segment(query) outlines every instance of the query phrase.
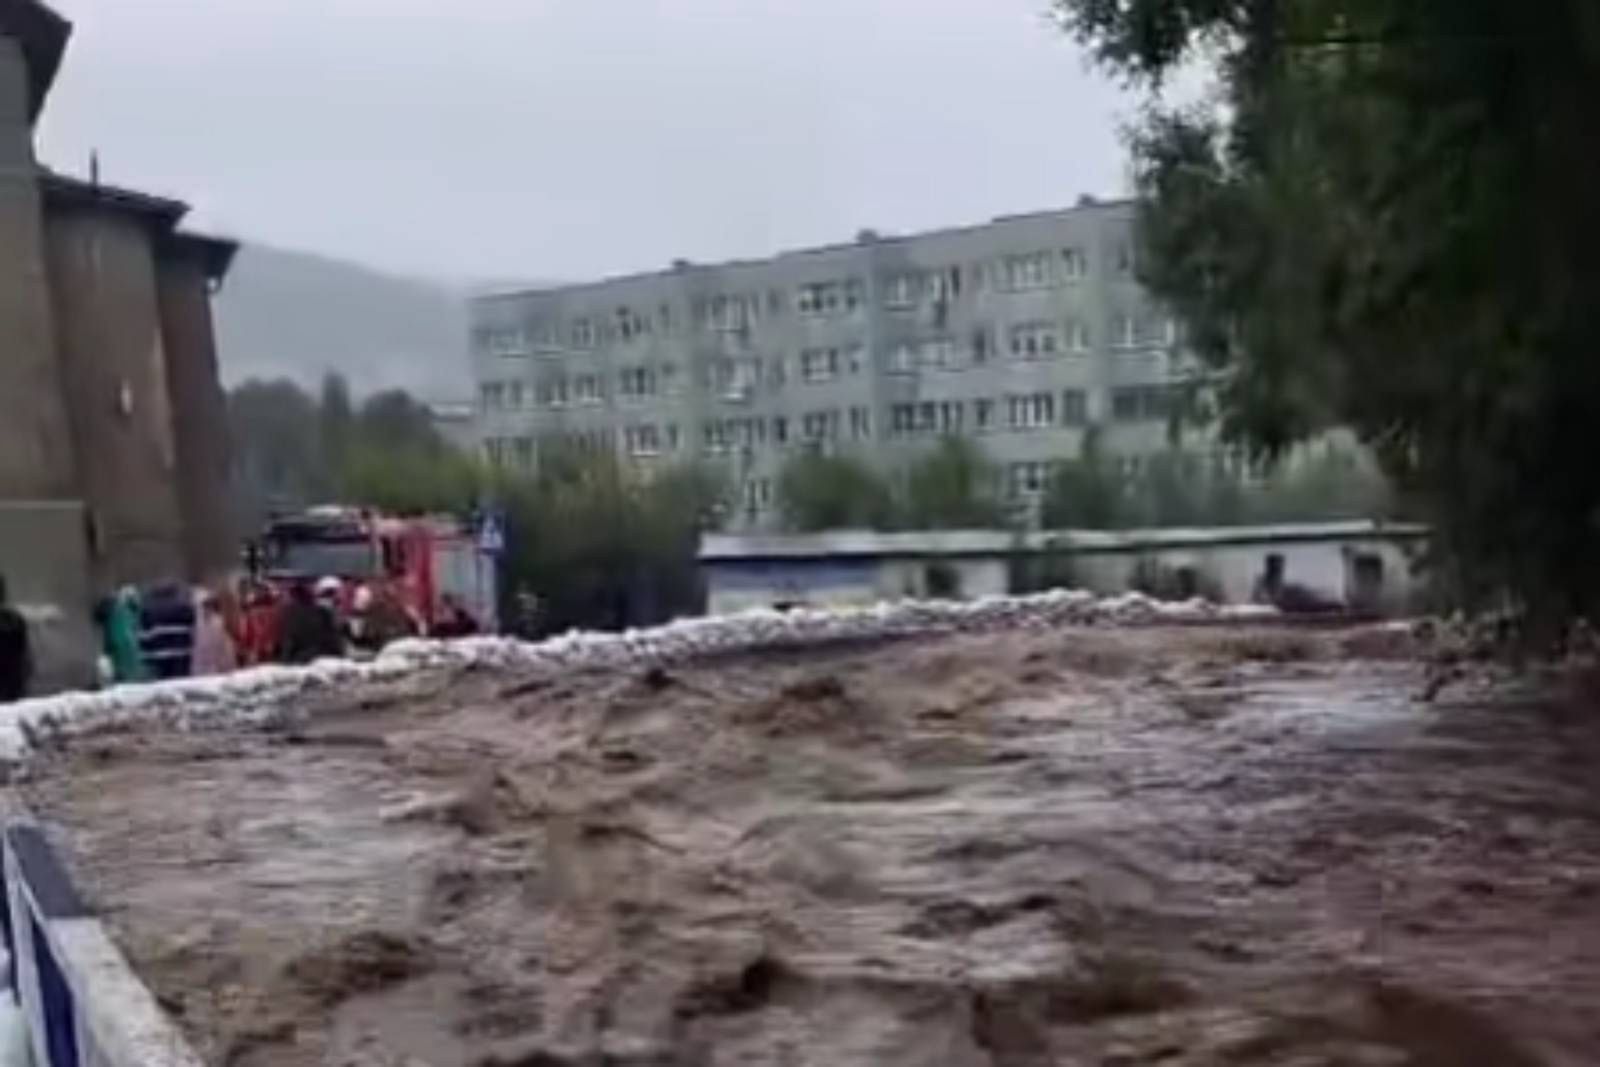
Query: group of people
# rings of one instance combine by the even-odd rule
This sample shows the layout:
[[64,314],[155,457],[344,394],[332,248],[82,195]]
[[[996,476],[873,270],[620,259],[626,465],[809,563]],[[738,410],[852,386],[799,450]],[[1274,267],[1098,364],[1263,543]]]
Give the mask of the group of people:
[[100,631],[102,655],[109,681],[122,683],[224,674],[240,665],[237,637],[226,612],[224,598],[214,591],[169,581],[142,590],[129,586],[102,600],[95,606],[94,619]]
[[[267,663],[306,664],[322,658],[376,654],[390,643],[430,629],[389,590],[360,586],[350,590],[338,578],[326,577],[317,582],[297,581],[284,594],[251,580],[219,591],[167,581],[141,589],[128,586],[96,603],[93,616],[99,632],[103,682],[118,684],[226,674],[240,667]],[[27,696],[34,671],[34,657],[27,620],[9,601],[5,578],[0,574],[0,705]],[[455,597],[445,595],[429,632],[439,638],[465,637],[480,632],[476,620]]]

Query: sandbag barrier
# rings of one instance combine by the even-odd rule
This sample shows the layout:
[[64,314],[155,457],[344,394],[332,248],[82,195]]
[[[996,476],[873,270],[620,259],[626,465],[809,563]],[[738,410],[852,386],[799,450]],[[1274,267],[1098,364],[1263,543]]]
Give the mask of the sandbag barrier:
[[756,610],[734,615],[685,619],[654,628],[613,633],[573,632],[535,643],[494,636],[446,641],[412,639],[395,643],[371,661],[325,660],[304,667],[264,666],[224,675],[63,694],[0,707],[0,761],[16,765],[53,741],[150,723],[181,730],[272,724],[302,695],[360,684],[393,682],[426,670],[484,666],[555,675],[582,669],[619,669],[671,663],[704,656],[946,632],[975,632],[1013,628],[1257,621],[1278,617],[1273,608],[1216,604],[1204,601],[1164,602],[1136,593],[1102,599],[1089,592],[1059,590],[1023,596],[990,597],[971,601],[901,601],[847,609]]

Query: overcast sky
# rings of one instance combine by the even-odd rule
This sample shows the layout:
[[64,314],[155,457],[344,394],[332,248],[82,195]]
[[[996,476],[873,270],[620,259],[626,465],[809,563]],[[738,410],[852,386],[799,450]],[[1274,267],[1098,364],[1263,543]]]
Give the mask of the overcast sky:
[[674,257],[708,260],[844,239],[866,226],[897,233],[1072,203],[1080,193],[1121,193],[1127,166],[1118,131],[1134,104],[1048,23],[1046,0],[50,0],[77,28],[41,132],[45,162],[78,173],[97,147],[105,180],[178,196],[196,204],[196,222],[243,238],[353,259],[396,271],[450,278],[574,280],[664,266]]

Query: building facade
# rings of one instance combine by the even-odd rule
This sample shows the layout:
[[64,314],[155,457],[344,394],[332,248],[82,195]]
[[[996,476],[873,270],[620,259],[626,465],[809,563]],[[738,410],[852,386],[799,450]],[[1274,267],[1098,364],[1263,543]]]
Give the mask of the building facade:
[[232,569],[238,550],[228,511],[229,461],[224,397],[219,382],[210,298],[231,263],[235,245],[178,229],[188,209],[180,202],[56,174],[37,164],[32,135],[70,36],[70,25],[39,0],[0,0],[0,571],[8,576],[14,598],[38,617],[47,685],[78,683],[94,658],[86,622],[93,597],[127,583],[212,579]]
[[723,464],[737,492],[731,526],[758,529],[775,524],[777,474],[796,449],[858,453],[889,471],[899,470],[943,435],[977,439],[1004,474],[1008,493],[1023,504],[1043,493],[1050,463],[1078,455],[1092,425],[1106,453],[1130,463],[1167,446],[1170,408],[1189,371],[1173,322],[1135,280],[1131,203],[1085,200],[1075,209],[997,219],[989,224],[901,238],[864,232],[851,244],[785,253],[770,259],[705,266],[680,262],[668,271],[577,286],[491,295],[474,303],[472,351],[478,389],[478,436],[491,462],[528,467],[551,442],[611,451],[642,465],[701,458]]

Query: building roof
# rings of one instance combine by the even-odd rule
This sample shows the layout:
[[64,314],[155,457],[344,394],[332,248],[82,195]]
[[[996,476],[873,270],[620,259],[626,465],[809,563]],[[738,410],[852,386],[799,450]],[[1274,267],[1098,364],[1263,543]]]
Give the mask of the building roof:
[[60,66],[72,28],[70,22],[38,0],[0,0],[0,34],[16,39],[20,44],[28,69],[30,121],[36,121],[41,111]]
[[167,228],[175,227],[189,211],[188,205],[180,201],[101,183],[93,183],[41,168],[39,184],[47,206],[112,209],[142,216]]
[[1357,520],[1319,523],[1191,528],[1160,528],[1119,531],[1063,530],[1018,534],[1002,530],[930,531],[887,533],[853,530],[794,535],[708,535],[703,538],[698,558],[705,563],[741,561],[810,560],[848,558],[996,556],[1051,550],[1090,553],[1195,548],[1228,545],[1267,545],[1318,541],[1335,542],[1378,538],[1410,541],[1426,536],[1428,529],[1423,525]]
[[193,253],[200,258],[207,277],[214,282],[220,282],[228,273],[240,247],[238,242],[230,239],[191,232],[176,232],[169,237],[170,245],[180,251]]
[[1097,211],[1126,211],[1134,202],[1128,198],[1106,199],[1084,197],[1073,207],[997,216],[986,222],[947,227],[901,235],[884,234],[865,229],[854,242],[841,242],[779,251],[768,257],[733,259],[704,264],[681,259],[668,268],[617,275],[584,282],[491,289],[474,296],[473,303],[488,303],[496,301],[601,288],[617,284],[645,280],[678,272],[702,270],[731,270],[801,257],[833,253],[865,245],[889,246],[985,229],[990,227],[1023,224]]

